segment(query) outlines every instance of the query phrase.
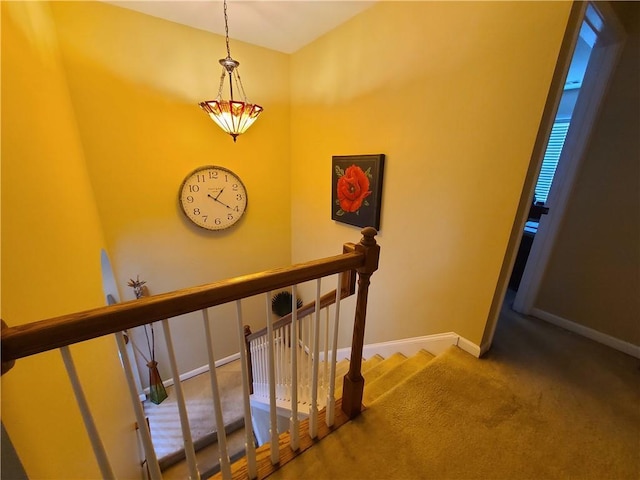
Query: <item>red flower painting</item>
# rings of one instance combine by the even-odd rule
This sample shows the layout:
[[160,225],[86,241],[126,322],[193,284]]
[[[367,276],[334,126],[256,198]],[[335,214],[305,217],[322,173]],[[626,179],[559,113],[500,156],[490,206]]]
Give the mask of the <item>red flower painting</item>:
[[340,215],[345,212],[357,212],[361,208],[363,204],[368,205],[365,200],[372,192],[369,190],[370,184],[369,176],[371,175],[369,171],[365,172],[359,166],[351,165],[344,171],[340,170],[338,173],[337,190],[337,198],[340,209],[337,213]]
[[370,155],[354,155],[332,156],[331,195],[331,218],[338,222],[362,228],[371,226],[378,230],[380,226],[380,218],[383,174],[385,154],[372,154]]

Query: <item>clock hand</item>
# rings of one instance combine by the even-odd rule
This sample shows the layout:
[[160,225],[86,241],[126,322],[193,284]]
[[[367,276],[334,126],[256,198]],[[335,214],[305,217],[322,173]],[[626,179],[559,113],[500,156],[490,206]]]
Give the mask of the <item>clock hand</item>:
[[219,203],[229,209],[231,209],[233,208],[217,199],[217,196],[215,197],[210,194],[207,194],[207,196],[211,198],[215,201]]
[[215,200],[217,201],[218,197],[219,198],[225,187],[223,187],[218,193],[214,199]]

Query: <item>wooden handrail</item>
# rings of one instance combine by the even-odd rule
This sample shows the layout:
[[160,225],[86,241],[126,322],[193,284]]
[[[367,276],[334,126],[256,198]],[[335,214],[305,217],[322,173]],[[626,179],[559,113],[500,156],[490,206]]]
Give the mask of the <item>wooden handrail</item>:
[[9,365],[17,359],[146,324],[267,292],[326,276],[363,267],[366,262],[366,254],[354,245],[347,243],[342,254],[291,266],[238,277],[205,285],[147,297],[131,301],[61,316],[14,327],[3,327],[1,333],[1,349],[3,366]]

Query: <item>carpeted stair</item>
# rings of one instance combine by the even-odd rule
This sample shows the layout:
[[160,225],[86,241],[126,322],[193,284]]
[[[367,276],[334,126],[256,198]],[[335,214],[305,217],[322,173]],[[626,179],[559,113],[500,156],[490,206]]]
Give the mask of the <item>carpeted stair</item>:
[[[205,479],[219,470],[217,434],[211,394],[209,373],[205,372],[182,382],[182,386],[191,428],[191,432],[199,468]],[[168,398],[157,406],[146,400],[143,405],[151,430],[152,438],[163,476],[167,480],[188,478],[188,469],[186,465],[181,426],[179,420],[177,400],[173,385],[167,388]],[[230,457],[234,459],[243,456],[245,450],[244,427],[244,413],[241,400],[242,394],[240,362],[235,361],[216,369],[221,398],[223,417]]]
[[[435,357],[425,350],[421,350],[409,357],[399,353],[395,353],[387,358],[377,355],[363,361],[361,371],[365,381],[363,404],[365,408],[388,396],[409,379],[426,368]],[[336,412],[343,417],[333,430],[324,425],[324,408],[320,413],[319,423],[321,430],[316,441],[308,438],[308,420],[303,421],[300,426],[301,440],[301,453],[319,440],[321,445],[331,437],[330,432],[337,433],[340,426],[347,427],[342,424],[348,420],[341,412]],[[258,449],[257,453],[259,469],[258,478],[264,478],[272,474],[275,468],[270,464],[269,453],[270,444],[265,444]],[[281,465],[297,461],[296,454],[291,452],[288,446],[288,432],[280,436]],[[341,360],[336,366],[336,399],[341,397],[344,376],[347,372],[349,367],[349,360]],[[242,459],[232,466],[233,478],[246,478],[246,463]],[[284,476],[279,478],[315,478],[319,471],[312,473],[308,471],[309,477],[295,475],[291,477]],[[218,475],[213,478],[222,478]]]
[[[435,357],[425,350],[421,350],[414,355],[408,358],[400,352],[385,358],[377,354],[363,361],[361,369],[365,382],[365,388],[363,402],[365,406],[370,405],[375,399],[393,388],[406,378],[422,368]],[[349,359],[344,359],[336,364],[336,375],[335,394],[336,398],[342,398],[343,378],[347,373],[349,368]]]
[[425,350],[421,350],[414,355],[408,358],[400,353],[397,353],[378,363],[371,369],[365,367],[367,361],[363,367],[363,376],[365,379],[365,386],[363,400],[365,407],[372,404],[376,399],[399,385],[408,377],[414,374],[426,366],[435,356]]
[[[364,406],[370,405],[377,398],[392,390],[406,378],[423,368],[434,356],[423,350],[408,358],[404,354],[397,353],[385,358],[379,355],[375,355],[363,361],[362,374],[365,379]],[[165,424],[161,427],[167,437],[172,429],[177,431],[172,432],[176,445],[166,442],[174,450],[160,458],[164,478],[171,480],[185,478],[189,475],[184,456],[184,449],[178,444],[182,441],[179,425],[174,422],[178,412],[173,412],[177,407],[170,388],[170,398],[159,406],[147,405],[147,414],[151,413],[152,431],[154,425],[160,429],[160,422],[164,415],[172,417],[174,424],[170,430]],[[200,429],[208,431],[215,430],[215,425],[210,425],[212,414],[210,401],[202,401],[209,393],[202,394],[200,390],[208,391],[208,379],[206,375],[202,378],[186,382],[187,397],[192,396],[192,400],[188,401],[190,417]],[[202,478],[207,478],[217,473],[219,469],[216,435],[215,431],[194,438],[197,452],[197,459]],[[244,454],[244,434],[242,412],[226,407],[225,421],[232,461]],[[234,368],[232,372],[218,372],[226,393],[222,403],[237,403],[236,407],[241,404],[239,385],[235,377],[238,372]],[[342,398],[343,378],[349,370],[349,359],[344,359],[336,364],[335,398]],[[200,415],[196,413],[201,405],[205,411]],[[160,442],[161,436],[157,436],[156,441]],[[325,368],[324,364],[320,364],[320,369]]]

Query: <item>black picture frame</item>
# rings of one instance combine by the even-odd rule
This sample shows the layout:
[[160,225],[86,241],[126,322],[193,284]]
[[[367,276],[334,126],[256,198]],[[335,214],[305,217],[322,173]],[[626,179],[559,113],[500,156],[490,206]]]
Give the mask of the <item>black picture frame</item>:
[[380,217],[381,211],[383,178],[385,158],[385,154],[374,154],[370,155],[332,156],[332,170],[331,179],[332,185],[331,208],[331,218],[335,221],[362,228],[370,226],[380,231]]

